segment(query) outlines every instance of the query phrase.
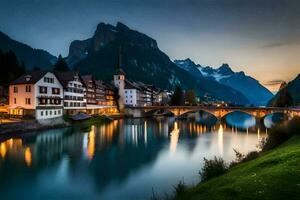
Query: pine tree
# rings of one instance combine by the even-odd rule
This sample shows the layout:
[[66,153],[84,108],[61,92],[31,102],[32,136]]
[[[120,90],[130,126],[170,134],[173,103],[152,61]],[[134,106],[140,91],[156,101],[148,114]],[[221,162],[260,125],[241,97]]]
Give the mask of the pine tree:
[[182,89],[180,85],[177,85],[173,94],[171,98],[171,105],[174,106],[179,106],[184,105],[184,95]]
[[191,106],[196,104],[197,103],[196,96],[194,90],[188,90],[185,95],[185,100],[187,103],[187,104]]
[[70,70],[67,64],[60,54],[58,58],[58,59],[55,65],[54,66],[54,71],[65,72],[70,71]]

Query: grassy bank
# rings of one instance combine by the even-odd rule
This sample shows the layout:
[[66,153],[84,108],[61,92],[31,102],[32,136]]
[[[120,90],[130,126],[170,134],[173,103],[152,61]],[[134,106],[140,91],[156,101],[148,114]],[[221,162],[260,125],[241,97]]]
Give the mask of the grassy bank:
[[230,169],[227,173],[222,176],[215,178],[189,189],[175,199],[195,200],[202,199],[217,199],[215,200],[226,199],[230,200],[235,199],[242,199],[240,200],[251,199],[300,199],[300,136],[294,136],[278,147],[274,149],[264,153],[258,158],[251,161],[240,164]]
[[68,116],[64,116],[64,120],[73,125],[83,126],[87,126],[99,124],[103,123],[108,122],[111,120],[104,116],[95,116],[85,120],[77,121],[72,121]]

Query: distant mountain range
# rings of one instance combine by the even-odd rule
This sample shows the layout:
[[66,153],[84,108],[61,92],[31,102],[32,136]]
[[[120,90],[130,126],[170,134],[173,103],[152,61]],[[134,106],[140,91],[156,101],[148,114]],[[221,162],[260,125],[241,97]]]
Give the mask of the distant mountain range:
[[208,66],[204,67],[198,64],[195,64],[191,59],[187,59],[183,60],[175,60],[174,63],[181,68],[189,72],[196,77],[204,77],[230,87],[240,92],[248,99],[250,103],[257,106],[266,105],[273,95],[269,90],[264,87],[256,80],[250,76],[246,76],[244,72],[235,72],[230,68],[228,64],[224,64],[216,69]]
[[[93,36],[84,40],[76,40],[71,43],[69,49],[69,53],[66,59],[68,63],[74,70],[78,70],[83,74],[92,74],[97,78],[110,82],[117,68],[121,49],[122,67],[125,72],[128,79],[134,81],[140,81],[148,84],[152,84],[162,89],[173,89],[178,83],[185,89],[194,89],[200,97],[209,97],[216,100],[221,100],[235,104],[245,105],[246,104],[264,105],[273,96],[270,92],[259,84],[256,80],[246,75],[242,72],[238,73],[233,72],[228,65],[224,65],[217,69],[209,67],[203,67],[194,63],[190,59],[173,62],[165,53],[160,50],[156,41],[148,36],[132,29],[122,23],[118,23],[114,26],[109,24],[99,23]],[[57,58],[44,50],[36,49],[12,39],[0,32],[0,49],[3,51],[13,50],[20,61],[24,61],[28,71],[36,66],[42,69],[51,69]]]
[[[300,73],[295,79],[291,81],[286,85],[285,85],[281,87],[286,87],[288,91],[291,95],[293,99],[294,104],[299,106],[300,104]],[[274,96],[275,97],[270,100],[269,105],[272,105],[272,102],[276,100],[279,96],[282,91],[281,89],[280,91]]]
[[31,47],[27,45],[12,39],[4,33],[0,32],[0,50],[4,51],[5,52],[11,50],[15,53],[21,63],[23,61],[28,69],[32,69],[35,66],[45,69],[50,69],[53,65],[56,62],[57,58],[46,51],[39,49],[34,49]]

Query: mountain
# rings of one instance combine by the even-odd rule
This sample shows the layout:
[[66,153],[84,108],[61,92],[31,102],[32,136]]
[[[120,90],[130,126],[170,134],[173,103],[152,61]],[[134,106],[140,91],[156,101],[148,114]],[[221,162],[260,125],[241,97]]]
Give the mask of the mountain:
[[284,82],[281,86],[279,92],[270,100],[269,105],[273,105],[272,104],[280,95],[280,93],[284,92],[283,88],[287,88],[288,92],[289,92],[293,99],[294,104],[299,106],[300,104],[300,73],[295,79],[291,81],[287,84]]
[[31,69],[35,66],[36,66],[43,69],[51,68],[56,61],[56,57],[52,55],[46,51],[39,49],[34,49],[31,47],[27,45],[12,39],[4,33],[0,32],[0,50],[7,52],[11,50],[15,53],[20,62],[23,60],[27,69]]
[[83,74],[93,74],[98,78],[103,80],[110,81],[117,68],[121,48],[122,54],[122,59],[121,66],[125,72],[128,79],[134,81],[140,81],[148,84],[152,84],[163,89],[173,89],[176,84],[181,84],[184,89],[195,89],[199,96],[209,96],[215,99],[222,100],[238,104],[245,104],[249,103],[246,97],[238,91],[215,81],[202,77],[195,77],[185,70],[180,68],[170,60],[168,56],[160,50],[156,41],[148,36],[144,34],[134,30],[119,22],[116,26],[108,24],[100,23],[92,37],[84,40],[76,40],[71,43],[69,49],[69,54],[67,58],[68,64]]
[[236,72],[232,71],[232,70],[228,64],[224,64],[216,69],[208,66],[204,67],[198,64],[195,64],[190,58],[185,60],[175,60],[174,63],[181,68],[187,71],[197,77],[204,77],[230,87],[242,93],[248,99],[251,104],[258,106],[266,105],[273,95],[270,91],[261,85],[258,81],[251,77],[244,74],[244,72]]

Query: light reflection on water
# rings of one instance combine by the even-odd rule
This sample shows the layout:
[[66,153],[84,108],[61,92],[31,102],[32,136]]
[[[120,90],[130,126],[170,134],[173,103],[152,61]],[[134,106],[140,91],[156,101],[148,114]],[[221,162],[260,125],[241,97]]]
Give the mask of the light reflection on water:
[[104,125],[95,125],[85,129],[70,128],[44,131],[39,134],[30,134],[20,138],[12,138],[2,141],[0,145],[0,185],[1,199],[107,199],[149,199],[153,187],[155,192],[161,194],[172,191],[174,185],[183,179],[187,184],[196,184],[199,180],[198,170],[202,167],[204,157],[222,156],[228,162],[234,159],[233,148],[245,153],[255,149],[261,137],[264,137],[266,130],[259,127],[244,127],[243,132],[238,126],[234,126],[223,123],[218,123],[213,126],[191,120],[183,121],[176,121],[172,118],[164,118],[162,119],[137,119],[117,120]]

